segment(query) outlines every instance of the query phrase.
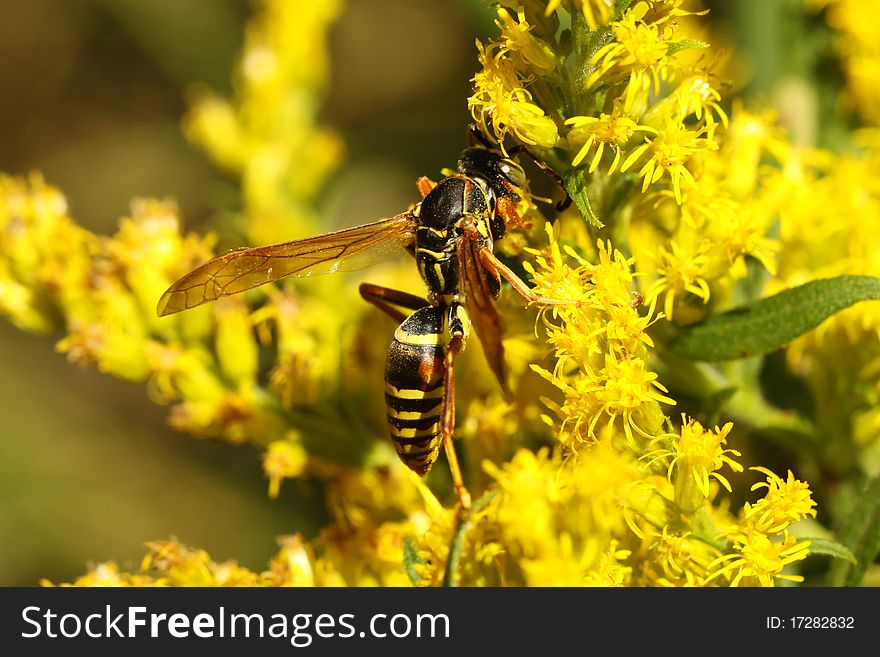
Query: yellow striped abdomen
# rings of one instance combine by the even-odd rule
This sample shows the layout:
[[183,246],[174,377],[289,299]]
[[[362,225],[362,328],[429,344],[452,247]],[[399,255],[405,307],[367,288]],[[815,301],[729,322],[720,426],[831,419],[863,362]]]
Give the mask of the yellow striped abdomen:
[[443,440],[441,428],[443,406],[445,363],[444,311],[440,308],[428,306],[415,311],[396,330],[388,352],[385,377],[387,419],[391,438],[402,461],[419,475],[426,475],[437,458]]

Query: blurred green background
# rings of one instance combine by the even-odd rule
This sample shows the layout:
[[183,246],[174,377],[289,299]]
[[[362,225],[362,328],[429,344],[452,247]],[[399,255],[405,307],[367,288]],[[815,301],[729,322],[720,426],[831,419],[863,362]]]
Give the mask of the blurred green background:
[[[175,434],[166,425],[166,409],[151,404],[143,388],[70,365],[53,347],[59,336],[29,336],[0,321],[0,585],[34,585],[42,578],[69,582],[92,563],[111,559],[135,569],[144,553],[143,542],[172,536],[209,551],[215,560],[235,559],[254,570],[262,570],[276,550],[275,536],[296,531],[312,535],[322,523],[323,511],[308,491],[288,481],[278,500],[269,500],[256,451]],[[187,91],[199,81],[226,95],[231,91],[231,73],[251,6],[244,0],[15,0],[4,2],[0,37],[0,171],[20,176],[36,169],[68,196],[71,216],[94,232],[111,234],[135,197],[176,198],[188,229],[208,230],[216,218],[237,207],[236,187],[184,140],[180,128]],[[350,0],[330,39],[332,69],[323,119],[344,134],[348,160],[328,194],[327,205],[350,226],[398,212],[416,198],[414,180],[452,165],[464,141],[470,78],[476,69],[474,38],[494,33],[493,12],[478,0]],[[766,96],[801,62],[788,56],[801,34],[783,46],[772,30],[737,30],[752,21],[767,29],[767,12],[800,11],[800,2],[713,3],[713,20],[732,27],[724,39],[739,48],[734,68],[747,78],[751,69],[763,71],[751,91]],[[793,115],[810,122],[809,97]]]

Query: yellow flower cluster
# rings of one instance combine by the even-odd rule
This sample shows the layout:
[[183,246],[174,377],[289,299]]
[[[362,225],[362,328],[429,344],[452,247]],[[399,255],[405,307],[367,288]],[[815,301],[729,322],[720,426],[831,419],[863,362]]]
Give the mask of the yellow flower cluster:
[[[786,169],[775,172],[768,182],[768,192],[778,197],[780,220],[780,242],[779,273],[773,287],[788,287],[815,277],[848,274],[880,276],[880,255],[875,247],[877,231],[880,227],[880,179],[877,174],[880,157],[880,142],[874,127],[861,135],[864,146],[859,155],[839,156],[825,151],[805,153],[788,159]],[[805,379],[816,402],[821,425],[827,427],[832,438],[825,446],[826,454],[832,455],[843,471],[857,462],[869,472],[874,472],[880,463],[880,350],[880,314],[876,304],[857,304],[829,318],[816,330],[796,339],[786,354],[790,369]]]
[[653,307],[643,316],[639,315],[630,261],[601,241],[596,244],[596,264],[592,264],[569,248],[568,251],[578,264],[575,268],[567,266],[548,224],[550,243],[548,256],[538,255],[536,260],[539,270],[526,264],[537,290],[578,304],[557,307],[543,314],[548,343],[554,346],[557,360],[553,372],[533,364],[533,369],[563,392],[566,401],[555,410],[561,422],[558,439],[575,452],[584,443],[622,431],[629,443],[636,443],[636,436],[650,436],[659,429],[663,418],[660,403],[674,404],[647,364],[648,349],[653,343],[644,330],[652,323]]
[[847,88],[850,102],[866,122],[876,125],[880,122],[880,57],[880,45],[877,40],[875,27],[880,16],[880,4],[875,0],[810,0],[809,4],[816,9],[823,8],[827,11],[827,23],[836,30],[836,47],[841,57],[848,83]]
[[[783,166],[796,155],[773,125],[773,117],[736,108],[731,117],[723,108],[714,72],[690,55],[707,45],[683,32],[682,27],[705,12],[685,10],[682,2],[660,1],[626,2],[624,12],[613,16],[609,3],[504,3],[500,40],[479,45],[483,70],[477,74],[471,104],[474,119],[500,140],[512,133],[560,170],[575,166],[565,180],[577,203],[581,179],[612,240],[596,239],[563,217],[561,235],[548,230],[548,244],[525,267],[540,295],[574,302],[542,310],[542,329],[556,356],[551,368],[536,363],[531,367],[560,391],[563,399],[543,398],[550,411],[545,418],[567,458],[561,461],[519,452],[508,466],[485,464],[502,493],[476,515],[475,528],[500,545],[491,550],[499,574],[475,582],[530,584],[619,583],[649,585],[772,584],[776,579],[797,578],[782,569],[807,555],[810,546],[787,533],[790,524],[815,514],[811,503],[798,507],[795,490],[785,491],[794,514],[778,525],[754,522],[754,509],[768,505],[769,496],[733,516],[712,481],[732,494],[737,484],[723,470],[741,473],[740,452],[725,446],[734,424],[710,430],[684,413],[677,430],[665,413],[675,402],[661,381],[665,371],[675,381],[675,372],[655,354],[652,335],[665,322],[687,323],[731,305],[753,259],[774,275],[781,242],[770,231],[784,202],[761,163],[773,158]],[[619,476],[604,508],[601,496],[569,497],[587,479],[601,481],[614,472]],[[550,527],[535,521],[528,541],[509,526],[518,518],[540,518],[545,515],[558,521]],[[540,66],[530,54],[549,50],[557,55],[555,66]],[[501,101],[503,94],[535,107],[511,113]],[[583,508],[608,515],[589,527],[568,518],[569,508],[584,521],[597,519]],[[535,138],[535,117],[541,117],[544,140]],[[460,570],[464,582],[472,578],[473,565]]]
[[159,403],[175,403],[170,420],[177,429],[202,436],[222,436],[229,440],[259,442],[283,439],[287,428],[274,403],[256,388],[258,342],[247,308],[238,300],[217,307],[215,316],[210,309],[190,313],[170,321],[156,317],[155,301],[181,270],[209,257],[212,238],[180,237],[177,210],[172,204],[146,200],[133,203],[132,216],[123,219],[114,237],[99,237],[77,226],[68,215],[64,196],[37,176],[27,180],[4,176],[0,178],[0,230],[3,246],[0,263],[3,312],[24,329],[46,331],[64,328],[67,333],[56,345],[71,361],[82,365],[95,364],[101,371],[129,381],[147,381],[152,398]]
[[264,0],[248,27],[242,52],[235,73],[235,97],[226,99],[207,89],[195,88],[192,107],[184,122],[184,130],[189,139],[206,150],[215,161],[240,179],[245,210],[240,227],[252,244],[272,244],[293,239],[292,230],[304,236],[317,232],[320,222],[310,202],[339,163],[342,156],[342,142],[333,131],[318,125],[317,118],[328,74],[328,58],[325,41],[327,30],[340,12],[341,4],[338,0],[328,0],[317,3],[304,0]]

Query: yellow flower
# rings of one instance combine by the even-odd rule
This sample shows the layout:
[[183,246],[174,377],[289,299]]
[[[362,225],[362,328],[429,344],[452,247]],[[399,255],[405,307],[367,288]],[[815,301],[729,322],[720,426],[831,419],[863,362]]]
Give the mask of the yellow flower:
[[743,511],[743,521],[757,531],[767,534],[774,534],[783,531],[793,523],[808,516],[815,517],[816,513],[814,501],[808,484],[796,479],[790,469],[786,481],[767,468],[756,466],[749,468],[766,475],[766,482],[759,482],[752,486],[753,491],[763,488],[767,489],[765,496],[753,505],[745,503]]
[[472,78],[474,93],[468,98],[468,106],[475,121],[485,134],[494,136],[500,144],[510,131],[523,143],[551,149],[556,143],[558,138],[557,126],[533,100],[531,93],[524,87],[516,72],[512,61],[504,57],[499,50],[500,43],[492,43],[485,47],[476,41],[480,62],[483,68]]
[[835,46],[841,55],[844,71],[847,78],[847,90],[855,104],[856,109],[866,121],[875,124],[880,120],[880,94],[878,94],[878,61],[880,61],[880,49],[877,45],[876,22],[880,16],[880,9],[876,2],[853,0],[830,0],[822,4],[827,5],[827,23],[836,31]]
[[483,519],[483,532],[493,536],[507,548],[504,561],[500,563],[508,580],[521,578],[522,584],[532,586],[606,584],[628,582],[630,567],[625,562],[631,553],[620,545],[620,538],[627,532],[620,507],[639,474],[634,460],[603,443],[565,462],[545,451],[534,453],[521,448],[508,463],[501,467],[485,462],[484,467],[496,481],[499,493],[491,503],[491,509]]
[[210,555],[203,550],[195,550],[172,539],[167,541],[153,541],[146,544],[150,552],[141,563],[142,571],[155,571],[158,575],[157,583],[170,586],[252,586],[262,581],[259,575],[239,566],[233,561],[218,563],[211,560]]
[[652,542],[649,549],[652,556],[651,560],[645,564],[645,579],[648,584],[664,586],[696,586],[707,571],[708,566],[717,554],[706,542],[689,532],[678,534],[668,526],[663,526],[662,531],[651,533]]
[[632,567],[623,563],[631,556],[632,551],[624,549],[618,549],[616,541],[611,541],[609,549],[600,556],[598,564],[588,571],[584,577],[584,585],[601,587],[614,586],[618,587],[630,585],[632,578]]
[[713,245],[707,240],[702,240],[696,246],[693,252],[687,252],[675,241],[669,241],[669,250],[661,245],[658,254],[653,258],[658,261],[656,268],[657,278],[646,291],[646,298],[650,301],[657,300],[663,295],[663,313],[669,320],[673,319],[677,297],[686,293],[692,294],[701,300],[705,305],[710,299],[710,289],[705,277],[709,262],[707,253]]
[[620,169],[622,173],[630,168],[646,154],[651,154],[638,173],[643,182],[641,191],[646,192],[647,188],[661,179],[666,172],[669,176],[677,203],[682,204],[682,183],[692,186],[696,186],[696,181],[686,165],[693,156],[718,149],[718,145],[714,140],[711,129],[705,127],[694,130],[689,129],[676,121],[668,121],[652,139],[646,138],[645,143],[632,150],[624,161]]
[[647,9],[645,3],[638,3],[619,20],[612,24],[612,31],[616,39],[599,49],[592,58],[590,63],[595,67],[585,84],[589,90],[601,81],[613,83],[628,77],[627,87],[624,93],[624,111],[630,113],[635,106],[637,98],[645,96],[651,91],[655,94],[659,94],[661,77],[665,75],[669,62],[667,54],[672,37],[662,34],[658,26],[646,23],[642,20]]
[[281,548],[279,552],[272,560],[270,564],[270,576],[274,584],[280,586],[315,586],[315,570],[313,563],[315,559],[309,546],[300,534],[290,535],[278,539]]
[[275,441],[269,445],[263,458],[263,469],[269,480],[269,497],[275,499],[278,495],[281,483],[284,479],[298,477],[304,472],[308,458],[306,450],[295,440],[290,439],[282,441]]
[[[614,5],[613,0],[575,0],[579,6],[587,23],[592,30],[597,31],[600,27],[609,23],[614,15]],[[561,0],[548,0],[546,12],[548,15],[560,5]]]
[[608,172],[609,176],[616,170],[621,158],[621,150],[634,134],[638,132],[656,133],[656,130],[648,126],[640,125],[624,114],[620,102],[615,102],[612,114],[602,113],[599,118],[578,116],[567,119],[565,123],[573,126],[568,135],[568,141],[574,147],[583,142],[573,160],[572,165],[577,166],[584,160],[591,149],[596,145],[596,151],[588,169],[590,173],[594,172],[600,163],[606,145],[614,151],[614,157]]
[[750,531],[743,539],[743,543],[735,546],[736,552],[718,558],[709,565],[711,573],[703,583],[707,583],[720,576],[731,577],[730,585],[734,587],[742,584],[772,587],[777,579],[798,582],[803,581],[803,576],[783,573],[785,567],[808,556],[810,541],[797,541],[794,536],[785,535],[782,540],[773,541],[763,533],[756,531]]
[[729,118],[721,106],[721,94],[713,87],[708,73],[700,72],[686,77],[673,92],[672,97],[678,105],[678,116],[683,119],[693,114],[697,120],[704,120],[712,123],[712,117],[707,115],[708,111],[714,113],[721,125],[727,127],[729,123]]
[[532,34],[533,27],[527,23],[524,8],[519,8],[516,13],[516,20],[507,9],[499,8],[497,12],[498,18],[495,22],[501,32],[503,45],[499,53],[508,52],[514,53],[523,59],[526,65],[539,73],[544,74],[553,70],[556,64],[556,57],[550,47],[544,42]]
[[733,425],[730,421],[723,426],[708,432],[700,423],[693,419],[687,419],[683,413],[680,437],[661,437],[654,440],[654,444],[662,442],[671,445],[652,454],[657,458],[670,458],[667,473],[668,479],[673,482],[676,502],[683,511],[693,512],[704,506],[710,495],[710,479],[714,478],[724,486],[728,491],[732,491],[730,483],[718,470],[726,464],[736,473],[744,469],[733,457],[741,456],[739,451],[723,448]]
[[681,8],[681,5],[689,0],[639,0],[638,4],[646,6],[643,20],[648,23],[660,26],[664,26],[668,23],[674,24],[675,19],[684,16],[701,16],[707,14],[709,10],[695,11],[688,11]]

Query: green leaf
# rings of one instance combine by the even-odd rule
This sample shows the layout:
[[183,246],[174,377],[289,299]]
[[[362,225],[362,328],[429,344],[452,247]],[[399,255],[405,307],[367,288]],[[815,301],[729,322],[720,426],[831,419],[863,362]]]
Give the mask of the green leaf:
[[415,566],[426,564],[425,560],[419,556],[417,544],[413,538],[408,536],[404,539],[403,550],[403,559],[405,571],[411,582],[414,586],[422,586],[421,582],[421,578]]
[[710,44],[696,39],[683,39],[669,44],[666,55],[669,56],[681,51],[691,49],[705,49],[710,47]]
[[682,329],[670,342],[669,347],[674,353],[693,360],[716,361],[734,360],[762,355],[777,350],[815,327],[832,315],[858,302],[868,300],[880,300],[880,279],[866,276],[839,276],[833,278],[816,280],[742,307],[709,318],[704,321]]
[[586,173],[585,169],[571,169],[563,175],[563,179],[565,188],[584,218],[592,225],[601,229],[604,225],[599,219],[594,212],[587,192]]
[[810,555],[818,555],[829,556],[855,564],[858,562],[854,554],[844,545],[832,539],[815,537],[799,537],[799,541],[810,541],[810,546],[809,551]]
[[860,584],[865,572],[880,552],[880,477],[874,477],[866,485],[850,514],[850,519],[841,536],[842,541],[851,551],[855,559],[854,563],[838,561],[833,564],[829,572],[829,581],[832,586],[856,586]]

